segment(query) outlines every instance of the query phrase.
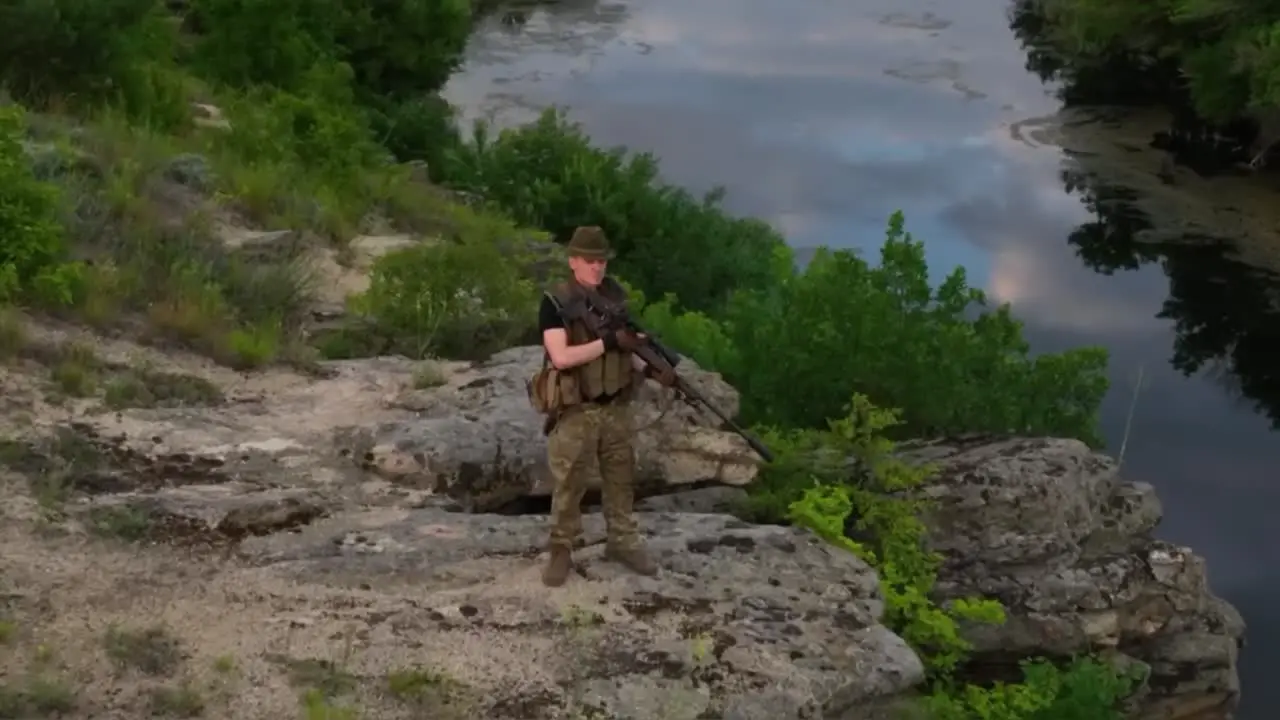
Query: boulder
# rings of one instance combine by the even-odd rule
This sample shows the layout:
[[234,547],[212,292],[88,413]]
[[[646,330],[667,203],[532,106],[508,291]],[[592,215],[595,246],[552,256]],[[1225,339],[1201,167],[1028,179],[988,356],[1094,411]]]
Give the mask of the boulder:
[[749,525],[727,515],[643,512],[638,518],[661,570],[657,577],[642,577],[603,559],[604,526],[598,514],[584,518],[584,547],[575,554],[577,572],[563,588],[547,589],[538,581],[546,525],[540,517],[450,513],[439,509],[356,511],[318,521],[297,533],[247,539],[240,548],[246,564],[318,597],[337,591],[359,594],[362,602],[342,604],[344,618],[364,625],[363,642],[380,646],[375,662],[404,665],[427,648],[437,672],[468,688],[474,718],[586,717],[687,719],[717,717],[751,720],[860,717],[861,708],[898,697],[923,679],[923,665],[903,640],[877,623],[884,607],[875,573],[859,559],[799,529]]
[[[505,350],[436,387],[406,393],[397,401],[400,406],[417,412],[417,417],[350,434],[343,442],[356,449],[365,466],[394,482],[428,488],[454,499],[464,509],[480,512],[497,509],[522,498],[550,496],[551,484],[546,465],[542,417],[530,408],[524,384],[541,367],[543,349],[533,346]],[[669,392],[647,382],[636,400],[636,487],[639,498],[703,484],[743,486],[756,477],[759,461],[745,441],[733,433],[716,429],[720,421],[683,403]],[[702,370],[690,359],[681,364],[682,377],[725,413],[737,414],[738,393],[716,373]]]
[[[481,512],[510,507],[513,501],[550,496],[541,418],[529,407],[523,383],[541,364],[539,347],[508,349],[481,363],[433,363],[433,387],[420,388],[423,364],[395,357],[321,363],[321,377],[263,376],[243,382],[224,403],[205,407],[128,408],[117,412],[82,414],[58,426],[59,443],[35,442],[30,449],[43,463],[62,462],[75,488],[91,495],[164,491],[159,499],[143,501],[143,494],[126,495],[152,511],[216,529],[222,521],[217,514],[190,511],[193,497],[213,499],[227,495],[217,487],[231,482],[254,491],[281,489],[282,494],[254,494],[253,504],[274,509],[280,496],[319,509],[307,493],[316,491],[343,503],[369,504],[416,502]],[[641,498],[709,485],[742,487],[756,476],[758,459],[740,437],[714,428],[715,422],[649,382],[637,400],[637,495]],[[701,370],[690,360],[681,367],[684,377],[727,412],[737,412],[737,393],[716,374]],[[55,457],[69,448],[87,456],[69,463]],[[700,507],[723,512],[732,505],[719,500]]]
[[944,598],[979,595],[1000,599],[1010,613],[1006,625],[972,627],[967,634],[976,646],[976,666],[993,675],[1010,670],[1019,659],[1031,656],[1063,657],[1075,653],[1099,650],[1145,663],[1151,671],[1137,716],[1161,720],[1229,718],[1240,697],[1237,662],[1245,626],[1238,612],[1209,589],[1204,560],[1188,549],[1152,537],[1163,512],[1152,485],[1121,480],[1116,462],[1071,439],[1012,439],[936,443],[913,448],[909,457],[934,463],[939,472],[924,492],[937,503],[929,522],[931,545],[945,557],[937,592]]

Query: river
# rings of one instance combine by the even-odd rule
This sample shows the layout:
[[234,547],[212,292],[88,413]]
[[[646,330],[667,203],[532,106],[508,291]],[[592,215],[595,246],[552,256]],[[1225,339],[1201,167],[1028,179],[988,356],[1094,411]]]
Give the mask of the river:
[[821,245],[877,251],[889,213],[902,208],[910,232],[925,241],[932,268],[939,277],[958,264],[996,301],[1010,301],[1036,351],[1099,343],[1111,350],[1112,386],[1102,420],[1111,453],[1119,453],[1136,390],[1123,461],[1126,476],[1155,484],[1166,507],[1162,537],[1194,548],[1209,559],[1214,589],[1238,606],[1250,624],[1243,665],[1243,720],[1257,720],[1280,703],[1280,690],[1264,669],[1280,659],[1280,564],[1270,560],[1280,547],[1280,524],[1270,520],[1280,503],[1280,443],[1269,418],[1280,417],[1280,345],[1267,342],[1280,333],[1280,284],[1274,276],[1280,208],[1266,209],[1276,190],[1253,178],[1200,178],[1184,167],[1162,181],[1160,154],[1146,146],[1159,117],[1061,110],[1052,90],[1025,69],[1026,57],[1009,26],[1007,0],[698,0],[651,0],[611,3],[566,0],[527,12],[521,25],[492,17],[473,39],[465,66],[446,91],[469,118],[489,117],[502,126],[527,121],[548,104],[565,105],[597,143],[655,152],[667,179],[695,190],[727,186],[726,208],[773,222],[798,250]]

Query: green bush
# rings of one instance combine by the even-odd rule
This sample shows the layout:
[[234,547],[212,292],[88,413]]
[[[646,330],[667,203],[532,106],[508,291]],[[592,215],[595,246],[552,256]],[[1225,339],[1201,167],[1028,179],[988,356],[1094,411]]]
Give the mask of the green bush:
[[310,75],[318,66],[333,63],[339,56],[334,37],[335,29],[343,22],[343,0],[191,0],[189,11],[198,32],[191,54],[192,63],[206,77],[229,87],[242,88],[265,85],[287,91],[300,91],[307,85]]
[[449,154],[460,145],[460,137],[455,125],[455,110],[443,99],[435,95],[426,95],[406,100],[382,103],[370,113],[373,128],[382,145],[400,161],[425,160],[433,175],[447,165]]
[[1088,0],[1040,0],[1034,11],[1044,15],[1043,41],[1064,59],[1068,75],[1079,75],[1105,66],[1119,57],[1135,67],[1147,69],[1171,59],[1180,72],[1168,78],[1171,85],[1185,85],[1197,114],[1211,121],[1226,122],[1250,112],[1280,109],[1280,9],[1261,0],[1171,0],[1167,2]]
[[493,238],[478,238],[463,242],[424,243],[386,254],[374,264],[369,290],[352,300],[353,309],[369,320],[376,333],[390,341],[391,349],[417,359],[436,357],[477,359],[514,344],[517,339],[527,336],[536,326],[537,288],[527,279],[523,264],[505,254]]
[[1126,715],[1118,706],[1135,688],[1141,679],[1140,674],[1121,672],[1106,663],[1090,657],[1074,658],[1063,667],[1042,659],[1024,661],[1021,665],[1024,680],[1019,683],[997,683],[990,687],[971,685],[936,690],[927,697],[925,705],[932,720],[1122,720]]
[[1094,347],[1032,357],[1008,305],[990,310],[981,291],[968,287],[963,268],[956,269],[937,289],[930,287],[924,245],[904,232],[901,212],[890,220],[878,267],[847,251],[820,251],[804,271],[791,274],[772,288],[737,293],[718,318],[677,313],[668,300],[640,311],[652,330],[703,364],[720,371],[742,394],[742,413],[748,421],[783,427],[823,428],[828,418],[841,416],[843,398],[858,391],[882,406],[903,408],[902,434],[914,437],[977,431],[1069,436],[1098,445],[1097,411],[1108,387],[1106,350]]
[[0,27],[9,28],[0,47],[0,82],[17,100],[35,108],[66,108],[89,113],[107,102],[121,105],[131,116],[159,126],[174,127],[187,121],[188,113],[180,82],[172,69],[177,36],[160,0],[7,0],[0,4]]
[[403,101],[439,91],[459,66],[472,28],[472,0],[345,0],[346,15],[337,32],[337,43],[343,49],[341,59],[350,64],[355,72],[356,84],[361,91],[375,97]]
[[308,70],[295,92],[261,87],[233,97],[224,109],[232,128],[215,139],[217,144],[231,150],[239,159],[251,159],[256,162],[292,166],[331,180],[356,177],[379,157],[380,151],[370,134],[365,115],[355,105],[350,85],[351,73],[349,68],[340,64],[320,64]]
[[640,309],[639,314],[645,328],[665,344],[692,358],[706,369],[727,369],[741,367],[740,354],[724,324],[707,314],[695,311],[680,312],[677,308],[678,299],[672,294],[668,294],[660,301],[647,304],[642,293],[632,291],[633,301]]
[[708,311],[722,306],[733,291],[742,288],[766,288],[775,283],[780,271],[790,271],[790,252],[776,232],[760,220],[729,217],[719,206],[719,190],[699,200],[682,189],[659,182],[657,164],[652,154],[627,155],[623,149],[605,151],[594,148],[580,128],[551,109],[535,123],[490,137],[486,126],[478,123],[469,142],[460,147],[440,171],[440,180],[453,187],[478,194],[520,224],[546,230],[563,242],[579,224],[603,226],[619,254],[614,269],[651,297],[674,294],[682,308]]
[[[1091,658],[1078,658],[1063,669],[1044,659],[1023,662],[1024,682],[1015,684],[997,683],[989,687],[959,684],[953,679],[972,649],[960,632],[961,622],[1001,624],[1007,619],[998,601],[963,597],[939,606],[932,598],[941,558],[925,546],[926,528],[919,519],[928,506],[917,489],[931,477],[931,467],[910,465],[894,457],[894,445],[884,432],[901,422],[900,413],[877,408],[864,396],[855,394],[842,417],[821,430],[774,432],[769,437],[780,458],[764,470],[766,485],[802,488],[787,510],[790,519],[835,545],[855,553],[877,570],[886,604],[885,624],[905,639],[924,661],[932,689],[922,703],[931,720],[1120,720],[1118,705],[1131,692],[1139,678]],[[848,458],[857,458],[856,470],[851,471]],[[849,539],[851,528],[864,541]]]
[[301,91],[307,83],[307,76],[318,66],[340,61],[352,69],[354,86],[362,100],[403,99],[434,92],[442,86],[459,63],[471,26],[471,12],[468,0],[228,0],[192,0],[193,25],[200,30],[191,57],[206,76],[230,87],[268,85],[287,91]]
[[842,398],[859,391],[883,406],[903,408],[902,434],[923,435],[981,431],[1069,436],[1098,445],[1097,410],[1107,389],[1106,352],[1098,347],[1033,357],[1008,306],[989,308],[982,292],[967,285],[964,269],[957,269],[937,289],[930,286],[924,246],[905,232],[900,212],[891,218],[878,267],[849,252],[821,251],[801,273],[779,235],[761,222],[728,217],[711,198],[698,203],[684,191],[659,183],[653,156],[595,149],[580,128],[550,110],[535,123],[491,137],[481,123],[470,141],[450,155],[441,175],[450,186],[474,192],[516,220],[566,238],[578,224],[600,224],[611,235],[619,254],[612,271],[628,279],[642,295],[660,299],[639,311],[650,329],[703,365],[721,372],[742,394],[742,413],[747,422],[816,429],[841,413]]
[[36,178],[24,148],[23,137],[25,130],[24,115],[19,107],[0,104],[0,239],[0,300],[14,300],[21,294],[32,290],[55,300],[70,301],[70,287],[74,278],[69,266],[64,265],[66,249],[63,229],[59,223],[61,209],[59,192],[56,186]]
[[[864,396],[854,394],[843,418],[830,422],[827,431],[794,433],[779,445],[784,448],[802,448],[804,457],[793,457],[785,483],[805,489],[788,507],[789,520],[811,529],[830,543],[854,552],[876,568],[886,600],[885,621],[922,655],[931,674],[944,675],[954,670],[971,647],[959,636],[958,620],[1002,624],[1006,618],[998,602],[978,599],[958,599],[945,608],[936,606],[927,595],[933,590],[942,558],[926,549],[924,542],[923,503],[910,494],[931,476],[932,468],[909,465],[893,456],[893,443],[883,436],[885,431],[901,423],[899,412],[878,409]],[[873,538],[869,543],[854,542],[846,534],[846,523],[851,515],[857,519],[854,529]],[[860,465],[856,483],[849,480],[847,458],[857,458]],[[808,478],[796,478],[797,467],[807,471]]]

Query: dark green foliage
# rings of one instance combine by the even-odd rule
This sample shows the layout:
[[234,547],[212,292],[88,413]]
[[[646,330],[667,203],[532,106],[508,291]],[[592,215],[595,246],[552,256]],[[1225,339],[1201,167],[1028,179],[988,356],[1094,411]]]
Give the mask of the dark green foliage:
[[5,28],[0,48],[0,84],[17,100],[34,108],[65,108],[86,111],[108,102],[120,105],[134,117],[162,127],[172,127],[187,121],[187,111],[173,67],[176,33],[160,0],[1,0],[0,5],[0,28]]
[[373,95],[403,101],[439,90],[459,65],[471,28],[471,0],[344,0],[345,17],[336,34],[338,44],[342,49],[341,59],[353,67],[358,88]]
[[32,290],[43,292],[55,298],[67,295],[71,275],[60,270],[65,253],[65,235],[59,221],[60,199],[57,187],[36,178],[22,145],[23,114],[17,106],[0,106],[0,239],[0,301],[11,300]]
[[264,84],[291,91],[304,89],[312,69],[321,64],[341,61],[350,67],[358,96],[368,104],[385,99],[401,101],[439,90],[459,63],[471,24],[470,4],[464,0],[192,0],[193,25],[200,29],[193,53],[196,64],[210,77],[232,87]]
[[959,267],[936,289],[930,287],[924,245],[904,232],[901,213],[892,217],[878,267],[849,252],[820,252],[803,272],[788,278],[771,292],[741,294],[724,317],[738,351],[737,366],[728,369],[744,393],[744,414],[753,420],[791,427],[817,427],[842,413],[843,398],[856,390],[880,405],[904,410],[904,432],[916,437],[974,431],[1064,435],[1100,443],[1095,431],[1096,411],[1108,387],[1105,372],[1107,356],[1103,349],[1084,349],[1033,358],[1009,307],[988,308],[982,291],[967,286],[964,269]]
[[1022,12],[1033,12],[1044,19],[1037,24],[1038,38],[1060,57],[1066,77],[1084,76],[1121,58],[1129,67],[1153,69],[1170,62],[1178,73],[1165,75],[1169,84],[1184,84],[1192,106],[1201,117],[1214,122],[1226,122],[1250,112],[1280,109],[1280,6],[1260,0],[1021,0]]
[[978,431],[1071,436],[1099,445],[1096,412],[1107,390],[1105,350],[1094,347],[1032,357],[1009,307],[989,308],[982,292],[967,285],[963,268],[956,269],[936,290],[929,285],[924,245],[904,232],[901,213],[891,218],[878,267],[850,252],[821,250],[803,272],[790,273],[766,289],[739,292],[718,318],[674,312],[669,302],[653,303],[642,312],[651,329],[702,363],[719,370],[743,393],[743,415],[750,421],[786,427],[820,428],[843,412],[844,397],[858,391],[880,406],[903,409],[902,435],[923,436]]
[[192,55],[194,63],[204,75],[229,86],[269,85],[286,90],[301,90],[307,83],[308,73],[319,64],[337,59],[335,30],[343,20],[342,0],[192,0],[190,11],[199,31]]
[[434,177],[438,169],[446,167],[448,156],[460,143],[460,137],[454,122],[454,109],[437,95],[426,95],[401,101],[389,100],[381,103],[370,112],[375,135],[380,139],[382,145],[400,161],[425,160]]
[[[964,664],[972,648],[961,629],[964,624],[1003,624],[1008,618],[998,601],[967,596],[940,604],[932,597],[942,558],[925,546],[926,528],[920,518],[929,510],[928,494],[916,492],[932,478],[933,467],[908,464],[895,456],[895,445],[884,433],[901,422],[901,413],[878,408],[861,395],[854,394],[841,417],[822,429],[770,433],[780,461],[765,469],[765,487],[798,489],[784,507],[787,518],[836,546],[855,553],[876,569],[886,606],[883,622],[910,644],[924,662],[931,688],[918,709],[924,713],[903,715],[938,720],[1121,720],[1120,703],[1141,683],[1144,667],[1134,665],[1131,673],[1094,658],[1076,658],[1060,665],[1045,659],[1029,659],[1022,664],[1023,683],[982,686],[956,682],[954,672]],[[863,541],[853,541],[846,532],[852,523]],[[857,457],[859,470],[851,473],[849,457]]]
[[471,142],[459,149],[441,177],[447,184],[481,195],[518,222],[544,229],[565,241],[577,225],[601,225],[620,254],[615,270],[648,295],[673,293],[684,308],[705,310],[722,306],[734,289],[766,287],[777,279],[778,253],[789,255],[780,236],[766,224],[754,219],[732,218],[719,208],[719,191],[698,200],[686,191],[660,182],[655,158],[648,154],[627,154],[625,149],[596,150],[581,129],[551,109],[535,123],[491,137],[483,125],[477,127]]

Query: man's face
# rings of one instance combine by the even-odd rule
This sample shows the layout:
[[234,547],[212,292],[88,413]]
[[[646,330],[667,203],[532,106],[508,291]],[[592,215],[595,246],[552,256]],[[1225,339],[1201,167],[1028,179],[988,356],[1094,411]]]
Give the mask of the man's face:
[[587,287],[595,287],[601,284],[605,276],[607,268],[607,259],[579,257],[574,256],[569,259],[570,268],[577,282]]

